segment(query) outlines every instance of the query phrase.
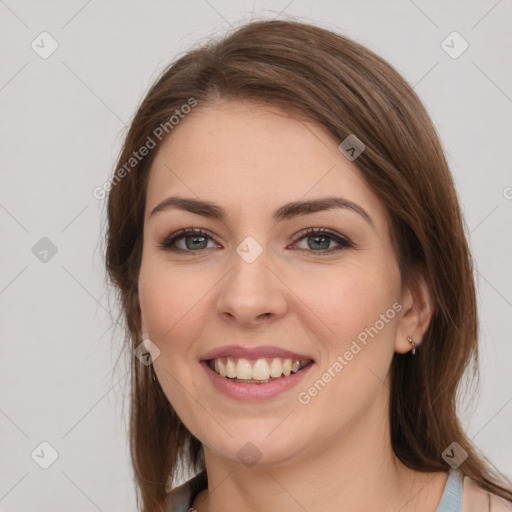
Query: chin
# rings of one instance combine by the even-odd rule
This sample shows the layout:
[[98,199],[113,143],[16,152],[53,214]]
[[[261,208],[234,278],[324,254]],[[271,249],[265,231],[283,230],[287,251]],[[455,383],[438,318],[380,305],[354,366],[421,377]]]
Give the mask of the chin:
[[304,456],[304,450],[308,443],[303,430],[302,439],[290,434],[289,429],[280,430],[280,426],[276,428],[282,418],[277,421],[265,422],[265,427],[248,429],[244,433],[242,428],[238,434],[231,431],[232,437],[227,434],[220,440],[205,440],[204,445],[218,456],[228,460],[233,463],[242,465],[251,468],[260,468],[285,465]]

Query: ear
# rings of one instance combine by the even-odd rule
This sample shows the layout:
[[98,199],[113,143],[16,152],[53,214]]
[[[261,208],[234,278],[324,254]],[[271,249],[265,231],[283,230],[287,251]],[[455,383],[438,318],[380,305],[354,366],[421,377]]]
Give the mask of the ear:
[[397,332],[397,336],[395,340],[395,352],[400,353],[405,353],[410,351],[412,347],[408,340],[409,336],[413,338],[416,347],[421,344],[423,337],[429,326],[433,312],[433,306],[431,294],[429,287],[422,273],[418,272],[410,279],[410,284],[406,286],[402,298],[402,313],[398,323]]

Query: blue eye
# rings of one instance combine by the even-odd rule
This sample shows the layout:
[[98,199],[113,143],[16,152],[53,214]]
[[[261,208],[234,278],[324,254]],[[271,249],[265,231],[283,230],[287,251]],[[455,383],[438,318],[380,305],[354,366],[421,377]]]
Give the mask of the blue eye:
[[[296,249],[300,252],[310,254],[323,254],[336,252],[348,248],[355,247],[350,240],[334,231],[324,228],[310,228],[298,234],[294,242],[294,244],[303,239],[315,239],[312,243],[308,243],[308,249]],[[208,247],[208,240],[213,240],[211,234],[203,229],[191,228],[184,228],[166,237],[159,243],[159,247],[163,250],[181,253],[187,253],[200,252],[205,249],[217,247],[216,245]],[[338,243],[337,247],[325,249],[325,245],[330,246],[332,242]],[[185,247],[178,247],[174,244],[183,240]]]
[[[188,228],[184,228],[165,238],[160,242],[159,247],[164,250],[179,252],[196,252],[199,250],[207,248],[205,244],[205,240],[211,238],[210,234],[206,231],[202,229]],[[174,243],[184,238],[186,249],[174,247]]]
[[[309,253],[315,253],[320,255],[339,251],[343,249],[355,247],[350,240],[334,231],[324,228],[309,228],[304,232],[299,233],[295,242],[305,239],[308,240],[308,244],[309,249],[299,249],[299,251]],[[337,243],[338,247],[327,249],[323,248],[327,245],[330,246],[333,241]],[[322,249],[321,251],[314,250],[315,247]],[[315,240],[310,244],[309,239]]]

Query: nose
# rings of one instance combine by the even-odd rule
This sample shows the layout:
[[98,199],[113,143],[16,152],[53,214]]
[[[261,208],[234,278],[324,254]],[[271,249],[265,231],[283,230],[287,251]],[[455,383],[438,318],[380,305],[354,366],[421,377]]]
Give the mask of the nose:
[[256,260],[249,263],[235,253],[233,267],[222,281],[217,302],[217,312],[223,321],[232,323],[239,327],[254,327],[260,323],[281,318],[285,315],[288,305],[287,295],[289,291],[286,285],[266,255],[264,251]]

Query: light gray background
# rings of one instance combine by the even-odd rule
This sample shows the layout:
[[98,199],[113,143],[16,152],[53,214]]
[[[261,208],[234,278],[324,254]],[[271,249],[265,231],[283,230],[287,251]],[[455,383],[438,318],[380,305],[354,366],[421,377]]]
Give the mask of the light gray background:
[[[295,15],[354,38],[390,61],[415,88],[430,112],[446,149],[464,209],[477,269],[481,327],[481,396],[475,407],[463,413],[463,420],[475,442],[502,471],[512,477],[512,391],[510,365],[512,358],[512,274],[510,265],[512,205],[511,144],[512,84],[511,33],[512,4],[511,0],[448,2],[416,0],[372,1],[261,1],[193,0],[188,2],[166,1],[56,1],[49,2],[0,0],[0,34],[3,55],[0,63],[1,149],[0,223],[1,227],[0,304],[1,311],[0,408],[0,511],[135,511],[134,490],[128,456],[126,427],[128,380],[123,359],[113,373],[123,331],[114,329],[104,280],[101,244],[104,201],[93,198],[92,191],[110,176],[129,120],[158,72],[171,60],[197,42],[251,17],[282,18]],[[58,459],[45,471],[30,456],[44,440],[58,452]],[[440,45],[451,32],[458,31],[470,47],[455,60]],[[31,48],[32,41],[50,48],[38,35],[47,30],[60,46],[45,60]],[[58,248],[56,254],[43,263],[32,251],[33,246],[45,236]],[[50,449],[38,450],[40,461],[50,456]]]

